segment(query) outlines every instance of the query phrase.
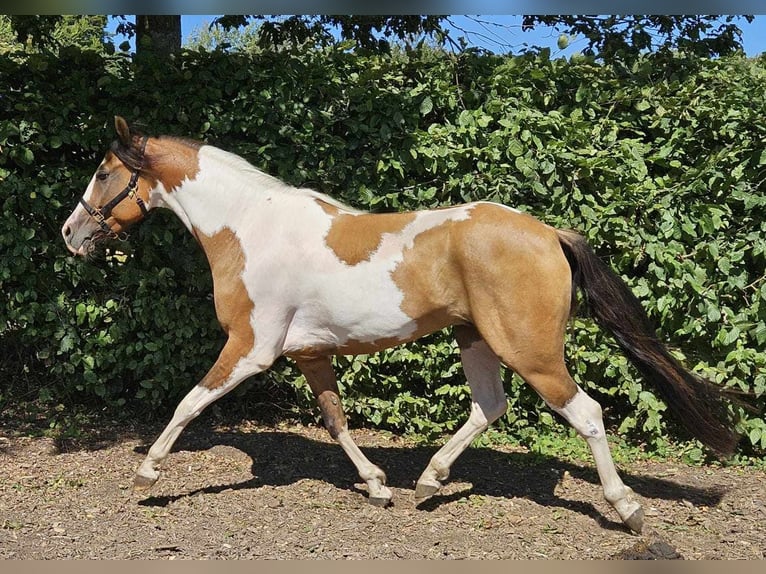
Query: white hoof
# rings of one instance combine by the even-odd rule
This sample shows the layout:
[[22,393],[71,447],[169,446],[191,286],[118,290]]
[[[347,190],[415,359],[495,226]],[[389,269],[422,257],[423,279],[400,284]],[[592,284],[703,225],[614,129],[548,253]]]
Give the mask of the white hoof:
[[139,472],[135,474],[133,482],[133,491],[145,491],[150,489],[158,480],[160,473],[157,471],[150,471],[150,473],[146,474]]
[[389,505],[393,496],[391,490],[378,480],[374,479],[367,482],[368,488],[368,502],[375,506],[384,507]]

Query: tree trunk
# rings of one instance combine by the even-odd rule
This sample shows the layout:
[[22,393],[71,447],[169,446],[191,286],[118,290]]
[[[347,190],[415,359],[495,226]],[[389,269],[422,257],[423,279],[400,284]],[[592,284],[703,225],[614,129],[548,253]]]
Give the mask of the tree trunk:
[[159,56],[166,56],[181,49],[181,15],[136,15],[136,54],[152,53]]

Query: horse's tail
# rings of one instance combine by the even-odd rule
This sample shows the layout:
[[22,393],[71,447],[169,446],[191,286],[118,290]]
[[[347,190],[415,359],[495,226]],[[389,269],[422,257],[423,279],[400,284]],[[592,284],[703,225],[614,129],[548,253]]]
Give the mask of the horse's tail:
[[572,269],[573,289],[579,288],[584,292],[585,300],[598,323],[611,332],[628,357],[650,384],[658,391],[670,410],[692,435],[720,456],[731,455],[740,437],[733,431],[721,389],[686,370],[669,352],[663,343],[659,341],[645,311],[626,283],[595,254],[584,238],[575,232],[557,230],[559,240]]

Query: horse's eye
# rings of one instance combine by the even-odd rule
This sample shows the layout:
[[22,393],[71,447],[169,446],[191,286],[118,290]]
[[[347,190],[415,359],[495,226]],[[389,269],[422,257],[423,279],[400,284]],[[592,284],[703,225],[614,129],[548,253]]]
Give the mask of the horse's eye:
[[96,177],[99,181],[103,181],[107,179],[109,175],[108,172],[101,172],[97,173]]

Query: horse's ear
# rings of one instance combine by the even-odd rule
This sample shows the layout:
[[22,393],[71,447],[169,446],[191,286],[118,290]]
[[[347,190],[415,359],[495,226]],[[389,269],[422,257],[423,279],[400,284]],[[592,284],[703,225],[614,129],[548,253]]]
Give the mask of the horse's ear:
[[114,120],[115,124],[115,128],[118,136],[121,143],[126,146],[130,146],[132,142],[130,131],[127,121],[121,116],[115,116]]

